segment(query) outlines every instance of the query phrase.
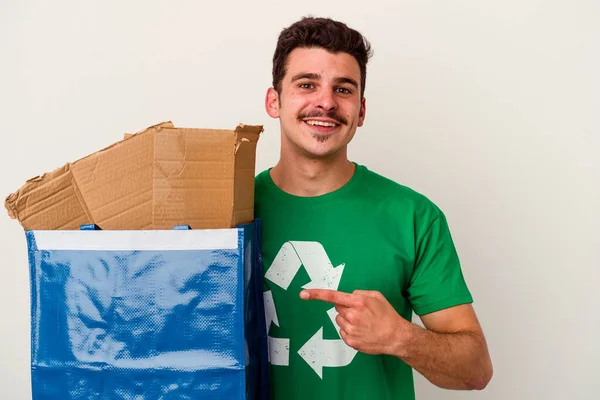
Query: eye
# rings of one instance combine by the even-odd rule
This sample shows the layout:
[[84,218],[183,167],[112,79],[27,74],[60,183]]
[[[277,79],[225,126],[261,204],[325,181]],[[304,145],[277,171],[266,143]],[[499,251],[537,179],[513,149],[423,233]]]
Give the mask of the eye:
[[315,86],[311,83],[303,83],[299,84],[299,87],[305,89],[313,89],[314,87]]
[[352,94],[352,91],[350,89],[342,87],[335,89],[339,92],[338,93],[349,95],[347,94]]

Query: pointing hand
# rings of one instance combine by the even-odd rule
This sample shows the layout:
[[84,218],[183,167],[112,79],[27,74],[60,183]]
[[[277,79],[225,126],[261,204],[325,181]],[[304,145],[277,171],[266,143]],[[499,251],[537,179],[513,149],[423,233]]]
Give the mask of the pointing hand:
[[361,352],[369,354],[395,354],[400,341],[408,337],[412,324],[401,317],[380,292],[356,290],[352,294],[326,289],[306,289],[299,294],[301,298],[307,300],[319,300],[334,304],[338,314],[336,321],[340,328],[340,336],[347,345]]

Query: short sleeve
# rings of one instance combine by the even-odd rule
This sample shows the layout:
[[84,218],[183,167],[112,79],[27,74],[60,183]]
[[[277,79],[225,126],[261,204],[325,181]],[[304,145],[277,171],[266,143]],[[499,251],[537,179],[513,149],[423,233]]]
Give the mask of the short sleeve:
[[419,316],[462,304],[472,303],[473,299],[464,279],[459,259],[448,225],[445,215],[437,207],[428,223],[423,225],[420,231],[417,227],[415,262],[409,285],[407,289],[408,299],[412,305],[414,312]]

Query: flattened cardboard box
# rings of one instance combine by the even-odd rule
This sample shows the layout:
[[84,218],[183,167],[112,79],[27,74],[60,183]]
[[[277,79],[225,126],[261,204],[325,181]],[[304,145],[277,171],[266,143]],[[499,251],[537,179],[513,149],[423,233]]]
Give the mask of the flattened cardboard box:
[[43,175],[30,179],[18,190],[7,197],[5,205],[11,218],[16,218],[26,230],[79,229],[81,224],[96,224],[104,230],[147,229],[172,229],[174,225],[188,224],[194,229],[230,228],[240,224],[252,222],[254,218],[254,187],[256,146],[263,126],[238,125],[234,130],[183,128],[175,128],[171,122],[165,122],[131,135],[126,134],[124,139],[104,149]]

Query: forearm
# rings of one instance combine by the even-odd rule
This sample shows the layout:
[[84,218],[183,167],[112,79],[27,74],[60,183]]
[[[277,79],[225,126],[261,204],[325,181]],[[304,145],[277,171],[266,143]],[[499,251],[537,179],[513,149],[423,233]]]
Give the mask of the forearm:
[[400,345],[394,350],[395,355],[419,372],[435,385],[442,388],[460,390],[478,390],[483,389],[491,378],[492,368],[485,340],[482,335],[467,331],[452,333],[439,333],[424,329],[412,323],[413,328],[404,333],[404,337],[399,340]]

